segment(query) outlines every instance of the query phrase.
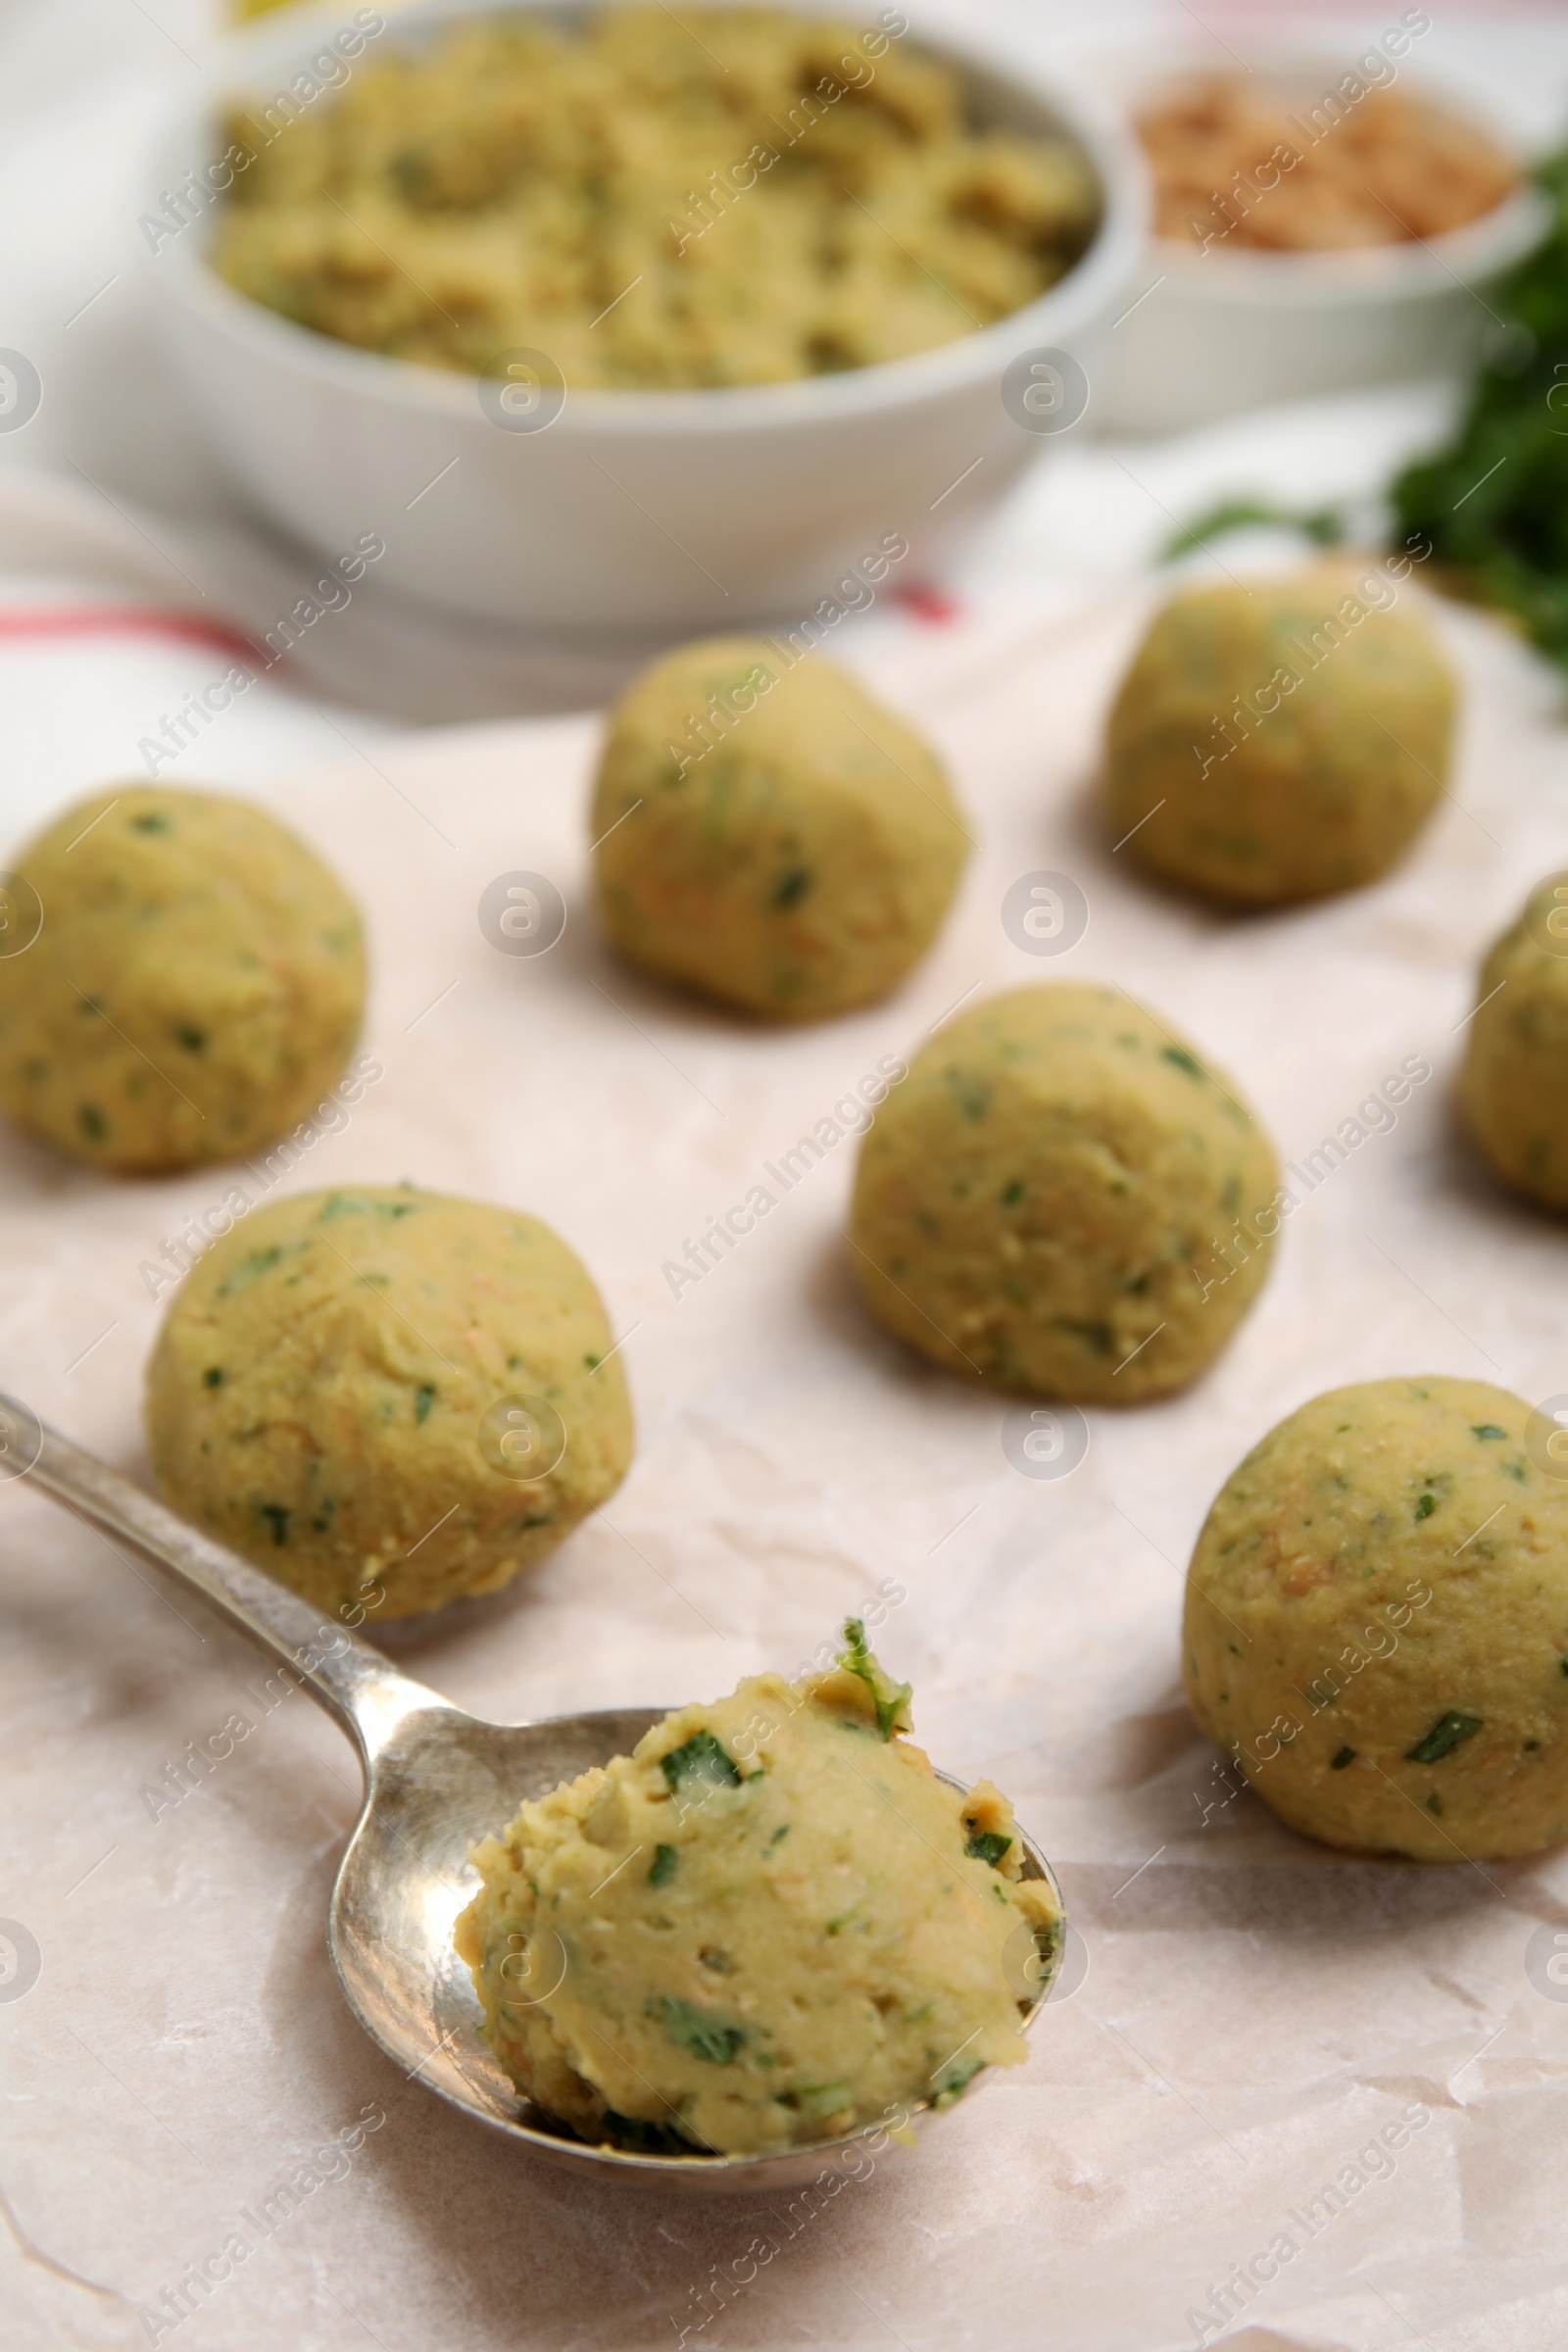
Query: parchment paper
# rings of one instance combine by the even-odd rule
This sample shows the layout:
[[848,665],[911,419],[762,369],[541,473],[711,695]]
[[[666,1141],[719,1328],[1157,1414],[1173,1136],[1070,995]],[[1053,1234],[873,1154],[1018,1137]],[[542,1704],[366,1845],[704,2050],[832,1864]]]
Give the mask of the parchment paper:
[[[1455,795],[1392,882],[1303,913],[1225,919],[1160,894],[1104,842],[1085,802],[1104,703],[1146,609],[1121,595],[1063,623],[938,634],[881,659],[870,681],[927,724],[950,755],[981,844],[943,940],[895,1003],[802,1033],[759,1033],[648,985],[606,953],[586,903],[583,820],[593,723],[511,724],[411,737],[269,795],[345,873],[368,908],[376,962],[368,1043],[386,1074],[287,1182],[401,1178],[527,1205],[565,1234],[601,1281],[636,1395],[640,1450],[624,1490],[529,1582],[403,1647],[412,1668],[465,1705],[500,1717],[714,1693],[766,1664],[790,1669],[889,1577],[908,1588],[877,1641],[914,1689],[917,1734],[947,1769],[995,1776],[1059,1867],[1087,1977],[1040,2022],[1031,2058],[810,2215],[594,2188],[517,2157],[391,2068],[342,2006],[323,1946],[325,1896],[359,1793],[349,1747],[303,1695],[264,1707],[262,1661],[201,1609],[16,1485],[0,1488],[0,1695],[9,1760],[0,1912],[37,1940],[37,1983],[0,1985],[7,2345],[33,2352],[173,2343],[182,2352],[487,2352],[504,2347],[978,2346],[1149,2352],[1184,2345],[1535,2352],[1567,2336],[1568,2004],[1545,1965],[1568,1911],[1568,1857],[1480,1870],[1351,1863],[1295,1838],[1227,1782],[1180,1703],[1176,1636],[1184,1562],[1213,1490],[1267,1425],[1329,1384],[1423,1369],[1495,1378],[1534,1398],[1568,1391],[1563,1229],[1498,1193],[1451,1129],[1449,1095],[1477,955],[1536,876],[1568,855],[1568,762],[1551,682],[1485,620],[1443,615],[1471,689]],[[1003,1400],[908,1358],[859,1311],[839,1239],[855,1145],[841,1143],[717,1269],[674,1299],[661,1266],[878,1062],[984,989],[1065,975],[1115,979],[1213,1052],[1297,1159],[1413,1054],[1435,1074],[1290,1220],[1270,1285],[1214,1374],[1182,1400],[1092,1421],[1088,1458],[1058,1482],[1022,1477],[1002,1449]],[[9,1134],[0,1140],[0,1383],[139,1476],[138,1377],[160,1309],[140,1269],[228,1177],[111,1184]],[[554,876],[571,909],[560,946],[532,961],[496,954],[475,920],[483,886],[518,867]],[[1070,873],[1089,897],[1088,935],[1055,960],[1023,954],[999,917],[1008,884],[1040,868]],[[240,2230],[256,2247],[176,2326],[138,2317]],[[178,1804],[143,1794],[238,1709],[255,1727]],[[243,2223],[313,2150],[326,2179],[268,2231]],[[1227,2328],[1211,2292],[1251,2263]]]

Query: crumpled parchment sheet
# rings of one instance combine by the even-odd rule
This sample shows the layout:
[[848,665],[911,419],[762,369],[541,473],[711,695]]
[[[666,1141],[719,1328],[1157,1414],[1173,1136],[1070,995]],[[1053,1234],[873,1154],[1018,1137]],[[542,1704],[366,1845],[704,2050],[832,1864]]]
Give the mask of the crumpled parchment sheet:
[[[37,1942],[37,1983],[0,2003],[5,2343],[25,2352],[175,2344],[180,2352],[499,2352],[503,2346],[1152,2352],[1216,2340],[1253,2352],[1531,2352],[1567,2339],[1568,2001],[1543,1962],[1568,1916],[1568,1862],[1445,1869],[1350,1862],[1293,1838],[1228,1778],[1181,1706],[1176,1635],[1184,1562],[1214,1488],[1267,1425],[1327,1385],[1417,1369],[1482,1375],[1537,1397],[1568,1390],[1564,1230],[1496,1190],[1452,1129],[1450,1092],[1477,956],[1537,876],[1568,856],[1568,763],[1551,683],[1485,620],[1441,616],[1470,683],[1464,749],[1450,799],[1401,872],[1374,890],[1297,913],[1228,919],[1159,892],[1108,847],[1085,802],[1104,705],[1146,608],[1121,596],[1054,622],[945,632],[882,657],[871,682],[928,725],[949,754],[981,844],[944,938],[896,1002],[799,1033],[761,1033],[649,985],[607,954],[586,902],[583,818],[596,728],[578,720],[415,736],[269,795],[342,870],[368,911],[376,969],[367,1043],[385,1072],[284,1182],[412,1179],[534,1209],[577,1247],[604,1289],[640,1415],[637,1463],[612,1505],[511,1595],[399,1639],[399,1655],[460,1703],[501,1717],[717,1692],[764,1665],[792,1668],[889,1579],[905,1591],[876,1637],[892,1668],[914,1682],[917,1734],[946,1768],[996,1777],[1059,1867],[1087,1977],[1040,2021],[1031,2060],[834,2195],[796,2210],[596,2188],[519,2158],[397,2074],[342,2006],[324,1951],[323,1906],[358,1796],[350,1749],[302,1694],[265,1705],[263,1661],[191,1600],[19,1487],[0,1487],[0,1682],[9,1764],[0,1910]],[[1092,1420],[1088,1457],[1062,1481],[1024,1478],[1003,1452],[1004,1400],[912,1361],[862,1316],[839,1242],[855,1145],[848,1138],[678,1303],[661,1267],[859,1079],[980,990],[1066,976],[1115,979],[1200,1042],[1242,1083],[1293,1159],[1414,1053],[1434,1075],[1291,1219],[1264,1296],[1211,1377],[1176,1402]],[[0,1384],[139,1476],[138,1376],[160,1310],[141,1267],[230,1181],[220,1169],[154,1184],[105,1182],[8,1133],[0,1144]],[[481,889],[514,868],[556,878],[571,909],[560,946],[536,960],[497,955],[475,921]],[[1005,887],[1038,869],[1069,872],[1090,900],[1088,935],[1054,960],[1020,953],[999,920]],[[251,1728],[187,1796],[158,1804],[166,1767],[239,1712]]]

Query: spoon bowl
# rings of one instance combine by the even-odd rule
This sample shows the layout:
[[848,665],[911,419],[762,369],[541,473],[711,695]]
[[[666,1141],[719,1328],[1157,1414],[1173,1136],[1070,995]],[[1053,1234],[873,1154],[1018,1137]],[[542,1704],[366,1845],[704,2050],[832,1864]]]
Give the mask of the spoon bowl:
[[[405,2074],[496,2131],[569,2169],[654,2180],[684,2190],[769,2194],[812,2181],[829,2166],[846,2167],[933,2111],[925,2100],[846,2135],[771,2155],[660,2154],[587,2143],[521,2096],[481,2037],[482,2011],[452,1939],[455,1921],[480,1886],[468,1848],[509,1822],[521,1804],[630,1749],[669,1709],[629,1706],[507,1726],[470,1716],[394,1667],[379,1651],[47,1427],[18,1398],[0,1396],[0,1474],[24,1475],[73,1512],[136,1548],[213,1602],[234,1624],[284,1664],[356,1742],[365,1772],[366,1799],[334,1883],[328,1913],[329,1949],[347,2001],[364,2029]],[[1051,1988],[1055,1962],[1031,1960],[1020,1971],[1020,2004],[1031,2024]],[[1022,1831],[1025,1877],[1055,1882],[1045,1858]]]

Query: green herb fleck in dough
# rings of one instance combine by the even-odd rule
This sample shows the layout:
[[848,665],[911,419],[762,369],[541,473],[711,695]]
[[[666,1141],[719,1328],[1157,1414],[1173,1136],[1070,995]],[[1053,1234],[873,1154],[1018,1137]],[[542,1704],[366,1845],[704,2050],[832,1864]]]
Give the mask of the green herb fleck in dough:
[[1426,1519],[1436,1510],[1438,1503],[1438,1496],[1429,1491],[1420,1495],[1414,1509],[1414,1517],[1418,1522]]
[[656,1845],[654,1858],[647,1875],[648,1883],[656,1886],[664,1886],[675,1876],[678,1860],[677,1848],[664,1843]]
[[1054,1320],[1057,1328],[1065,1329],[1084,1341],[1098,1353],[1107,1356],[1111,1351],[1113,1337],[1110,1325],[1106,1322],[1057,1316]]
[[287,1541],[290,1513],[288,1509],[275,1503],[262,1503],[257,1506],[257,1514],[270,1529],[272,1544],[281,1548]]
[[776,1845],[788,1835],[791,1825],[786,1822],[775,1829],[768,1840],[769,1847]]
[[437,1395],[437,1389],[432,1384],[421,1384],[416,1393],[415,1413],[416,1425],[421,1425],[426,1419]]
[[272,1246],[266,1249],[249,1252],[235,1272],[219,1290],[219,1297],[227,1297],[248,1283],[256,1280],[279,1263],[283,1255],[282,1246]]
[[776,908],[787,908],[796,905],[806,896],[810,884],[810,875],[805,868],[795,867],[786,872],[773,891],[771,903]]
[[910,1685],[897,1684],[888,1677],[868,1649],[863,1621],[850,1617],[843,1626],[846,1648],[840,1653],[839,1664],[864,1684],[872,1698],[878,1732],[884,1741],[890,1740],[896,1732],[909,1729]]
[[700,1729],[684,1742],[662,1759],[662,1770],[671,1792],[677,1791],[689,1781],[705,1782],[712,1787],[740,1787],[741,1774],[734,1760],[710,1731]]
[[748,2037],[744,2030],[728,2024],[683,2000],[666,1995],[661,2001],[661,2014],[669,2039],[698,2058],[719,2065],[732,2064]]
[[1341,1771],[1349,1765],[1355,1758],[1357,1751],[1352,1746],[1345,1745],[1338,1750],[1331,1760],[1331,1770]]
[[132,828],[147,834],[166,833],[171,829],[168,816],[162,812],[149,810],[135,814],[129,820]]
[[178,1043],[188,1051],[194,1053],[204,1052],[208,1043],[208,1037],[205,1030],[193,1024],[181,1024],[175,1027],[174,1034]]
[[980,2071],[985,2062],[979,2058],[971,2060],[966,2058],[952,2065],[944,2072],[940,2085],[931,2103],[934,2109],[941,2110],[955,2103],[968,2084]]
[[94,1104],[85,1104],[80,1107],[78,1114],[80,1126],[88,1139],[94,1142],[103,1142],[108,1134],[108,1125],[101,1110]]
[[1444,1713],[1421,1740],[1406,1752],[1405,1760],[1427,1764],[1444,1759],[1460,1743],[1482,1728],[1482,1719],[1451,1708]]
[[948,1083],[955,1100],[963,1115],[970,1120],[979,1121],[985,1117],[990,1101],[991,1091],[985,1080],[957,1070],[948,1072]]
[[692,2140],[672,2126],[626,2117],[607,2108],[601,2120],[602,2135],[612,2144],[630,2153],[689,2157],[692,2153]]
[[780,2103],[803,2110],[819,2119],[853,2109],[853,2098],[848,2081],[839,2080],[830,2082],[797,2084],[789,2091],[779,2094]]
[[994,1868],[1000,1865],[1002,1858],[1011,1847],[1013,1840],[1000,1832],[990,1831],[976,1831],[966,1838],[964,1850],[967,1856],[981,1860]]
[[1160,1056],[1197,1079],[1204,1079],[1207,1075],[1202,1066],[1192,1054],[1183,1048],[1171,1044],[1160,1047]]
[[1472,1434],[1480,1441],[1502,1439],[1506,1436],[1506,1432],[1502,1426],[1493,1423],[1472,1425]]
[[215,1366],[206,1368],[203,1374],[203,1385],[206,1389],[215,1390],[221,1385],[224,1377],[221,1367]]

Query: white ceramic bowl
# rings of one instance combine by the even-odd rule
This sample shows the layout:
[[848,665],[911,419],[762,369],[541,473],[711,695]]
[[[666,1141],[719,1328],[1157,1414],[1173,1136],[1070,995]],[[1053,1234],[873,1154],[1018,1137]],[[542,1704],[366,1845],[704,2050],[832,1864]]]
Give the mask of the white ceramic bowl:
[[[1215,240],[1207,249],[1152,236],[1141,283],[1151,289],[1104,338],[1104,355],[1096,386],[1096,416],[1101,429],[1141,434],[1183,431],[1248,409],[1360,386],[1462,371],[1476,354],[1494,317],[1481,295],[1545,233],[1550,207],[1528,181],[1494,210],[1470,224],[1423,242],[1328,253],[1267,252]],[[1348,70],[1350,55],[1261,48],[1249,51],[1248,64],[1283,88],[1297,106],[1319,99]],[[1515,140],[1469,96],[1421,70],[1418,57],[1401,59],[1396,85],[1474,124],[1525,168]],[[1216,71],[1211,50],[1168,58],[1160,68],[1113,77],[1132,113],[1174,86]]]
[[[1054,289],[1011,318],[929,354],[826,378],[715,391],[573,391],[546,430],[502,430],[482,412],[476,380],[369,354],[294,325],[234,292],[206,266],[210,214],[164,241],[149,265],[159,312],[199,429],[261,509],[328,557],[346,552],[368,531],[386,542],[376,578],[465,612],[564,631],[690,631],[804,614],[891,534],[909,543],[898,575],[912,580],[933,552],[991,509],[1022,467],[1050,444],[1004,410],[1000,388],[1008,364],[1044,347],[1085,354],[1091,332],[1121,306],[1147,233],[1149,182],[1141,152],[1111,107],[982,41],[946,35],[925,42],[962,70],[976,119],[1031,131],[1066,131],[1087,154],[1102,187],[1103,220],[1090,251]],[[200,106],[186,99],[156,127],[138,211],[223,151],[217,117],[229,97],[277,91],[350,13],[287,11],[223,43],[210,60]],[[503,5],[505,0],[422,0],[395,12],[368,55],[426,40],[445,20]],[[569,0],[539,12],[568,22],[594,0]],[[812,13],[843,16],[844,0],[803,0]]]

